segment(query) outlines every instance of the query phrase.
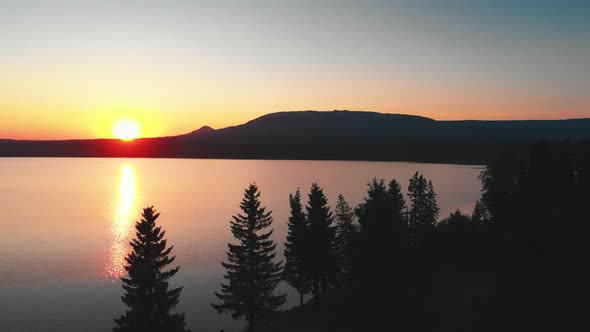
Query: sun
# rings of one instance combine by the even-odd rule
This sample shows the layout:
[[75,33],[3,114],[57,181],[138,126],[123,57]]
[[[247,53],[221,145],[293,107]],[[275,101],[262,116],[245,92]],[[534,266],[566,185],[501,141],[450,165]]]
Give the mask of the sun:
[[112,132],[114,137],[126,141],[130,141],[139,137],[140,137],[141,131],[140,126],[138,122],[132,119],[120,119],[113,125]]

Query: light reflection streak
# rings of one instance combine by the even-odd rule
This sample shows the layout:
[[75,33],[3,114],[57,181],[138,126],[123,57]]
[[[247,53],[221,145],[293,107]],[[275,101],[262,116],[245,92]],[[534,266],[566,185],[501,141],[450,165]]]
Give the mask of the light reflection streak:
[[108,253],[108,258],[105,267],[105,273],[107,277],[114,278],[119,278],[127,274],[124,268],[126,263],[125,260],[128,250],[128,246],[134,225],[133,218],[135,210],[136,196],[136,185],[135,170],[131,164],[123,164],[120,171],[118,199],[110,227],[110,234],[112,243]]

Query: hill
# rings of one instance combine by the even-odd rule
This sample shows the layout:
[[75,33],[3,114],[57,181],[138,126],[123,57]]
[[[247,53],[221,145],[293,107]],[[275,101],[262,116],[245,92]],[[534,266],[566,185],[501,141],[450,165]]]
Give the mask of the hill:
[[456,163],[484,163],[506,148],[524,151],[524,147],[536,140],[580,140],[590,136],[590,119],[501,121],[439,121],[419,116],[352,111],[319,112],[315,111],[270,113],[241,125],[216,130],[206,126],[185,135],[139,139],[129,142],[112,139],[45,141],[0,140],[0,156],[89,157],[219,158],[246,159],[306,159],[329,160],[376,160]]

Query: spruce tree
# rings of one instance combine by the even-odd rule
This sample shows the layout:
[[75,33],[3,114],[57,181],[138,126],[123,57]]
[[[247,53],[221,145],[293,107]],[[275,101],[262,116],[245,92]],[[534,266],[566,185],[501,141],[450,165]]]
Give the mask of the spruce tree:
[[389,182],[387,194],[390,202],[392,216],[398,223],[404,224],[405,222],[407,212],[405,199],[403,194],[401,186],[397,180],[394,179]]
[[402,251],[406,244],[405,201],[399,183],[393,179],[387,187],[384,180],[375,178],[368,185],[367,196],[356,210],[360,226],[360,236],[354,268],[357,281],[365,286],[374,287],[382,287],[391,283],[391,279],[398,262],[384,264],[384,259],[389,261],[396,257],[401,259]]
[[489,213],[485,206],[481,200],[478,200],[475,205],[472,214],[471,219],[474,224],[483,224],[489,221],[490,218]]
[[336,284],[337,266],[336,253],[337,249],[336,242],[336,228],[333,224],[333,217],[329,207],[327,199],[322,190],[316,183],[313,183],[308,197],[308,203],[306,207],[309,229],[309,249],[311,253],[309,257],[309,269],[312,280],[312,292],[315,297],[320,296],[322,292],[332,285]]
[[354,213],[352,209],[346,201],[343,195],[339,194],[335,210],[336,232],[336,244],[338,269],[343,278],[350,274],[351,265],[351,260],[350,256],[353,243],[357,235],[357,229],[354,223]]
[[522,222],[519,211],[523,205],[522,198],[522,194],[523,190],[522,186],[526,172],[525,162],[512,153],[506,152],[500,156],[497,160],[489,164],[485,170],[479,175],[482,183],[482,196],[481,200],[486,208],[490,215],[490,219],[504,231],[511,231]]
[[214,293],[222,303],[212,305],[219,313],[226,312],[230,313],[234,319],[245,318],[248,322],[248,331],[253,331],[257,319],[263,314],[275,310],[284,303],[286,295],[274,295],[274,291],[281,279],[282,262],[274,263],[276,244],[270,239],[273,230],[267,230],[272,224],[271,211],[267,212],[265,208],[261,206],[259,189],[255,184],[251,184],[245,191],[240,207],[243,212],[238,214],[230,221],[232,234],[238,240],[237,244],[228,243],[227,262],[220,263],[227,271],[223,278],[228,282],[221,284],[221,292]]
[[426,215],[428,223],[429,223],[435,226],[439,216],[440,210],[437,200],[437,195],[434,188],[433,184],[431,180],[428,181],[427,193],[426,198],[427,196],[427,215]]
[[384,267],[381,256],[388,256],[382,251],[387,248],[386,241],[392,233],[390,233],[389,212],[390,208],[386,185],[383,179],[377,180],[375,177],[368,185],[367,195],[362,203],[356,208],[356,212],[360,226],[360,239],[357,257],[355,267],[357,279],[365,286],[376,286],[377,282],[385,278],[384,273]]
[[[401,260],[408,243],[408,222],[407,214],[408,214],[405,200],[401,186],[397,180],[394,179],[389,182],[387,196],[390,208],[389,210],[390,218],[389,236],[390,240],[388,241],[392,251],[392,256],[395,256],[398,261]],[[402,267],[398,265],[397,270],[402,269]],[[398,274],[399,270],[395,272]]]
[[390,208],[387,189],[383,179],[377,180],[375,177],[368,185],[367,198],[366,196],[363,202],[357,206],[356,213],[359,219],[359,223],[361,227],[361,235],[371,242],[381,234],[386,226]]
[[480,251],[482,240],[474,224],[469,216],[462,213],[458,209],[447,217],[441,220],[437,225],[436,240],[435,244],[437,248],[436,256],[440,263],[439,271],[442,277],[450,272],[457,273],[473,270],[473,266],[477,265],[478,260],[482,259]]
[[473,223],[472,222],[471,218],[467,215],[463,214],[458,208],[457,210],[451,213],[448,217],[443,219],[440,221],[440,225],[437,225],[441,228],[446,227],[452,227],[471,226],[469,225]]
[[123,302],[130,308],[121,318],[115,320],[117,325],[112,331],[123,332],[129,331],[146,332],[185,331],[184,313],[175,315],[170,312],[178,303],[182,288],[169,289],[168,280],[178,272],[179,266],[166,271],[163,269],[174,261],[175,257],[170,257],[173,246],[167,247],[167,242],[164,238],[165,232],[155,223],[160,214],[155,211],[153,207],[143,208],[142,219],[135,224],[136,232],[136,237],[130,244],[133,250],[126,258],[127,264],[125,268],[128,273],[128,278],[121,278],[126,292],[122,297]]
[[435,191],[432,182],[427,180],[417,172],[410,180],[408,191],[408,195],[410,200],[409,217],[410,240],[412,244],[416,244],[420,245],[427,241],[427,237],[432,233],[435,227],[439,212]]
[[285,245],[284,255],[286,261],[284,271],[285,280],[300,293],[300,305],[303,305],[304,295],[311,291],[311,283],[306,263],[308,263],[310,253],[307,241],[308,231],[306,215],[303,209],[300,192],[298,188],[295,195],[291,194],[289,196],[291,214],[288,220],[288,228],[287,237]]

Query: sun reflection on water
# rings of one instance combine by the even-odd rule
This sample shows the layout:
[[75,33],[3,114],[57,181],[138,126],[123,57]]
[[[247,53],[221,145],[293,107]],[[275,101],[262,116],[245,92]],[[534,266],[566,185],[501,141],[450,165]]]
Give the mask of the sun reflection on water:
[[110,233],[112,244],[109,249],[107,262],[105,268],[106,277],[119,278],[126,274],[125,267],[125,257],[128,251],[128,245],[134,224],[133,217],[135,212],[136,194],[136,187],[135,170],[131,164],[123,164],[120,171],[118,199],[111,222],[110,229]]

